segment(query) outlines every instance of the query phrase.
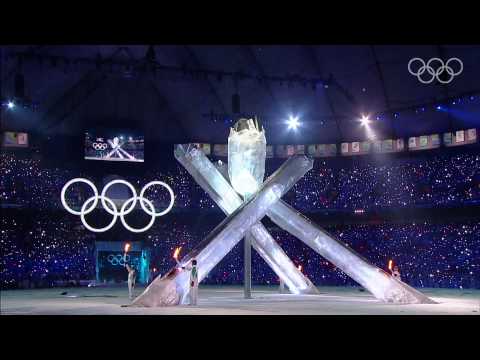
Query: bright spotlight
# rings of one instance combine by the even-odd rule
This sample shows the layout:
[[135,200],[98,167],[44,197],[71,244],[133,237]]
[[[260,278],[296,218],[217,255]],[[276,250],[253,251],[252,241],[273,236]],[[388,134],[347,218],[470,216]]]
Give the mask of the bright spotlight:
[[15,106],[14,102],[13,101],[9,101],[7,104],[7,106],[9,109],[13,109]]
[[364,127],[366,132],[366,135],[369,140],[373,140],[377,137],[376,136],[373,130],[370,126],[370,125],[372,122],[369,118],[369,116],[367,115],[362,115],[360,119],[359,118],[360,125]]
[[296,130],[300,124],[298,118],[299,117],[290,116],[288,122],[287,120],[288,128],[289,129],[291,129]]
[[368,126],[371,122],[368,116],[362,115],[362,116],[359,120],[362,126]]

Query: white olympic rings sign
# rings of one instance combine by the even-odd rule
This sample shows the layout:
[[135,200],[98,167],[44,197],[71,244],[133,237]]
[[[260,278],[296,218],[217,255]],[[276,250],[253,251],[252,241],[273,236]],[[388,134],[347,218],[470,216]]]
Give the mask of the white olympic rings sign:
[[[116,222],[118,215],[125,228],[130,231],[138,233],[146,231],[153,225],[155,218],[165,215],[172,209],[174,202],[174,195],[173,191],[169,185],[160,181],[152,181],[145,185],[142,189],[139,196],[132,184],[124,180],[113,180],[106,184],[100,195],[94,183],[87,179],[83,178],[74,178],[66,183],[63,187],[61,193],[61,201],[66,210],[72,214],[79,215],[84,226],[89,230],[93,232],[105,232],[112,228]],[[67,205],[65,195],[68,187],[73,184],[78,182],[88,184],[95,194],[86,200],[79,211],[74,210]],[[166,209],[157,213],[152,202],[144,197],[145,191],[153,185],[158,185],[166,188],[170,196],[170,203]],[[102,228],[96,228],[89,225],[85,219],[85,215],[90,214],[96,207],[100,198],[103,208],[107,212],[113,216],[112,221],[106,226]],[[133,211],[137,203],[138,199],[142,208],[147,214],[151,216],[150,222],[144,227],[139,229],[131,227],[126,221],[125,216]],[[131,191],[133,196],[125,201],[119,210],[111,199],[106,196],[108,189],[115,184],[121,184],[127,186]]]
[[[456,58],[451,58],[444,63],[441,59],[436,57],[431,59],[426,63],[422,58],[413,58],[409,61],[408,66],[408,70],[412,75],[416,76],[418,80],[422,83],[427,84],[432,83],[436,78],[438,82],[443,84],[447,84],[451,82],[455,76],[459,75],[463,70],[463,63],[460,59]],[[412,69],[412,64],[417,62],[421,65],[416,72]],[[454,62],[459,69],[456,72],[450,65]],[[447,79],[443,79],[439,76],[445,73],[449,75]],[[429,75],[426,79],[421,76],[426,72]],[[432,63],[439,66],[436,70],[432,67]]]
[[94,142],[92,145],[92,147],[96,150],[106,150],[108,146],[106,143],[98,143]]

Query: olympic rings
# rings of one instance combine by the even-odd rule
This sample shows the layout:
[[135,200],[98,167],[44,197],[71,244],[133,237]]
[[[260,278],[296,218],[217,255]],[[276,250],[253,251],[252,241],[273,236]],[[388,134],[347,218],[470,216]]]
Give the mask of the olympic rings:
[[98,203],[98,191],[94,183],[86,179],[82,178],[74,178],[66,183],[62,189],[61,194],[61,201],[66,210],[72,214],[77,215],[81,215],[81,212],[72,209],[66,204],[65,195],[66,189],[72,184],[78,182],[82,182],[87,184],[88,185],[93,189],[95,197],[95,200],[91,207],[91,210],[89,207],[88,212],[92,211],[97,205]]
[[[101,196],[95,197],[95,196],[86,200],[84,204],[82,206],[80,214],[81,220],[84,226],[89,230],[93,232],[104,232],[112,228],[116,222],[118,215],[116,207],[114,203],[111,199]],[[98,202],[98,198],[102,198],[102,204],[104,198],[115,210],[112,220],[109,225],[99,229],[92,227],[87,223],[85,219],[85,215],[94,210],[94,208],[89,208],[92,210],[88,211],[84,211],[86,207],[89,202],[94,201]]]
[[[175,195],[169,185],[160,181],[153,181],[145,185],[138,196],[136,191],[132,184],[124,180],[113,180],[105,185],[100,195],[94,183],[84,178],[74,178],[66,183],[62,189],[61,194],[61,201],[66,210],[72,214],[79,215],[84,226],[89,230],[93,232],[104,232],[112,228],[115,224],[118,216],[122,223],[127,230],[138,233],[146,231],[154,224],[155,218],[167,214],[173,207]],[[66,202],[65,196],[68,186],[78,182],[84,182],[92,188],[94,195],[86,200],[82,206],[80,211],[76,211],[69,207]],[[144,197],[145,191],[153,185],[160,185],[166,188],[170,196],[170,201],[168,207],[164,210],[157,213],[152,202]],[[112,221],[106,226],[102,228],[96,228],[89,225],[85,219],[85,215],[91,213],[97,206],[99,199],[106,212],[113,216]],[[145,227],[139,229],[131,227],[125,220],[124,216],[132,212],[136,206],[137,200],[140,201],[141,208],[152,218]],[[106,196],[108,189],[115,184],[121,184],[127,186],[132,192],[132,197],[128,199],[124,202],[119,210],[113,201]]]
[[[128,182],[124,180],[118,179],[110,182],[106,185],[102,191],[101,195],[102,197],[102,204],[107,212],[112,215],[114,215],[117,211],[117,210],[115,206],[113,213],[106,205],[106,204],[103,199],[105,198],[107,190],[113,185],[118,184],[123,184],[127,186],[131,191],[133,195],[133,198],[137,199],[137,194],[135,188]],[[128,212],[123,213],[124,215],[130,213],[135,208],[136,202],[133,202],[131,207],[126,211]]]
[[127,263],[128,263],[130,259],[130,256],[128,255],[116,254],[118,255],[110,254],[107,256],[107,260],[111,265],[115,266],[117,265],[124,266],[126,262]]
[[92,147],[96,150],[106,150],[108,146],[106,143],[98,143],[94,142],[92,145]]
[[[125,228],[132,232],[138,233],[143,232],[147,230],[152,226],[154,222],[156,217],[155,213],[155,209],[152,203],[152,202],[145,198],[141,197],[139,197],[140,202],[143,209],[145,209],[144,205],[143,207],[143,202],[147,203],[151,210],[150,212],[146,211],[150,216],[151,214],[151,219],[149,223],[143,228],[139,229],[133,228],[128,225],[123,215],[121,218],[120,217],[121,221]],[[125,212],[125,208],[129,202],[133,202],[136,203],[136,198],[133,198],[133,197],[124,202],[124,203],[121,208],[120,212],[123,214],[127,214],[127,212]]]
[[152,181],[145,185],[142,190],[140,194],[140,198],[143,198],[143,196],[146,190],[150,187],[154,185],[160,185],[166,188],[168,191],[170,195],[170,202],[167,208],[163,211],[159,213],[155,213],[155,212],[151,213],[147,210],[143,204],[143,202],[140,202],[142,209],[150,215],[152,215],[156,217],[159,217],[164,215],[170,211],[173,206],[174,202],[174,194],[172,190],[166,183],[159,181]]
[[[447,84],[451,82],[455,76],[459,75],[463,70],[463,63],[460,59],[456,58],[450,58],[445,64],[440,58],[434,57],[429,60],[426,64],[423,59],[419,58],[412,58],[409,62],[407,67],[409,72],[416,77],[421,83],[428,84],[432,83],[436,78],[438,82],[443,84]],[[459,69],[455,72],[453,68],[449,65],[453,60],[459,64]],[[415,62],[420,62],[421,65],[415,73],[412,69],[412,64]],[[439,76],[446,72],[449,76],[448,80],[444,80]],[[436,62],[440,65],[436,70],[431,66],[432,62]],[[426,71],[429,75],[430,79],[423,79],[422,76]]]

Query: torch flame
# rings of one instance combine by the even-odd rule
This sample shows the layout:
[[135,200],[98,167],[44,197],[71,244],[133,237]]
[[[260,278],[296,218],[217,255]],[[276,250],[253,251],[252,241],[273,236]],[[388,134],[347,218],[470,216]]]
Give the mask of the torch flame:
[[129,251],[130,247],[130,244],[128,243],[126,243],[124,248],[125,252],[125,253]]
[[178,258],[180,251],[182,247],[180,246],[181,247],[177,247],[174,252],[173,257],[176,260],[178,260]]
[[302,271],[302,267],[303,269],[302,265],[298,265],[298,270],[301,271]]
[[389,260],[388,267],[389,270],[392,270],[393,261],[391,260]]

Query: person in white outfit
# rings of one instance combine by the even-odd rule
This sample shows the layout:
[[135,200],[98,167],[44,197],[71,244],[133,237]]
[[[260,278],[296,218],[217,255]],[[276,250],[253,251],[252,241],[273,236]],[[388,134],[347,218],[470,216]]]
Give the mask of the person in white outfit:
[[136,276],[136,270],[128,265],[129,264],[125,264],[125,266],[128,272],[128,281],[129,299],[131,300],[133,299]]
[[197,305],[198,293],[198,274],[197,263],[196,259],[193,259],[190,266],[186,267],[181,267],[186,270],[190,271],[190,275],[189,290],[190,305]]

